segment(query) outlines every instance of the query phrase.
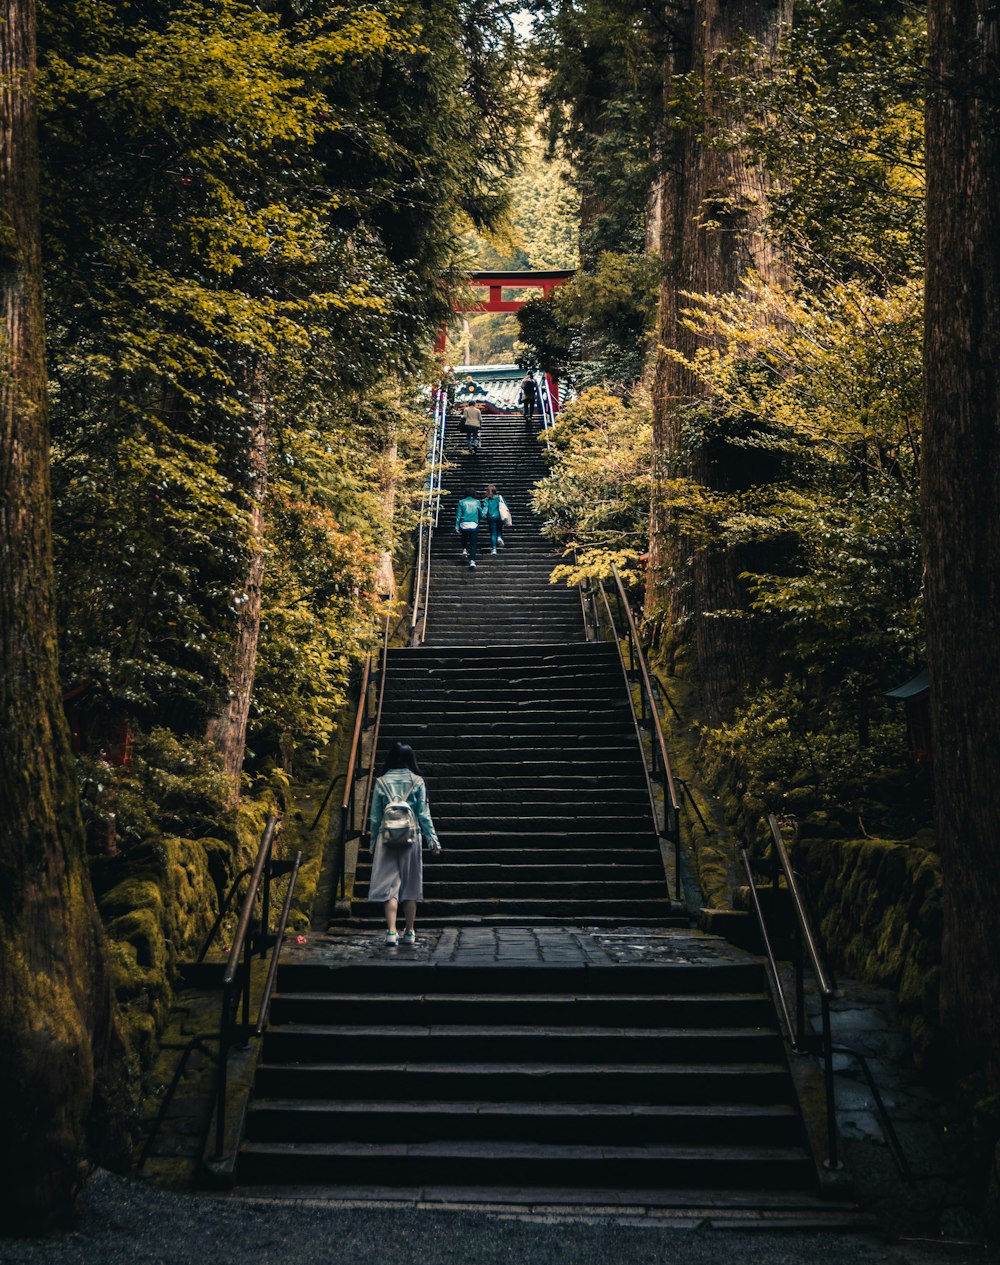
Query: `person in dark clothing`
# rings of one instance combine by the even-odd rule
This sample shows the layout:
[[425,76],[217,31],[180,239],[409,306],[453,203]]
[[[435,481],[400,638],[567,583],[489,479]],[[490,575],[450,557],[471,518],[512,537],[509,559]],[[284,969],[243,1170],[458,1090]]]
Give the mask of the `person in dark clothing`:
[[533,375],[527,374],[521,383],[520,393],[524,418],[527,423],[531,424],[538,397],[538,388]]

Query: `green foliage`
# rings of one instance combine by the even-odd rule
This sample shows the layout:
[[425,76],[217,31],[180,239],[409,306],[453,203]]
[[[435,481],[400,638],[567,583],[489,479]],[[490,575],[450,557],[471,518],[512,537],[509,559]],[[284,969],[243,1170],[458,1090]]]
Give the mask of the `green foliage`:
[[574,562],[558,567],[551,578],[574,584],[587,577],[610,577],[614,563],[628,582],[639,577],[639,557],[645,553],[650,488],[651,428],[648,411],[636,405],[631,406],[600,388],[588,388],[566,406],[549,432],[551,473],[534,487],[532,506],[545,519],[544,533],[561,543]]
[[217,757],[209,744],[200,739],[180,736],[160,726],[137,736],[129,764],[110,765],[103,756],[82,755],[79,759],[82,803],[87,824],[114,813],[118,846],[126,855],[159,841],[163,835],[183,830],[189,837],[196,838],[234,831],[234,823],[227,805],[228,786],[218,766]]
[[[887,6],[847,0],[811,0],[796,7],[794,24],[785,37],[772,77],[759,75],[759,56],[751,43],[725,52],[712,69],[713,108],[730,118],[717,143],[736,146],[766,167],[773,180],[771,223],[794,253],[798,280],[823,288],[832,281],[862,278],[880,289],[920,275],[923,265],[924,174],[923,145],[926,9],[905,2]],[[680,85],[676,108],[684,114],[685,85]],[[700,83],[687,96],[701,93]]]
[[640,253],[644,248],[645,203],[654,163],[657,136],[661,118],[662,83],[658,80],[670,31],[661,6],[646,0],[586,0],[585,4],[563,0],[536,0],[528,6],[535,16],[535,39],[531,53],[546,73],[540,97],[547,112],[549,142],[561,144],[571,164],[571,179],[579,194],[583,210],[580,247],[582,265],[589,270],[602,252]]
[[709,389],[703,401],[681,413],[685,443],[700,449],[720,438],[746,453],[746,477],[739,488],[714,494],[692,479],[674,479],[667,492],[677,531],[687,533],[696,548],[714,547],[720,540],[750,562],[744,574],[757,643],[766,646],[771,681],[751,690],[735,721],[708,735],[715,753],[737,759],[750,781],[775,778],[789,760],[800,768],[804,743],[818,783],[828,788],[854,764],[878,762],[894,739],[902,750],[898,720],[880,695],[910,672],[922,653],[921,568],[919,533],[920,291],[911,284],[874,297],[857,281],[824,293],[796,296],[753,282],[742,295],[692,298],[685,320],[701,335],[701,348],[686,365]]
[[[578,262],[577,241],[579,214],[578,202],[568,183],[568,169],[565,161],[548,152],[541,137],[536,131],[529,136],[520,171],[510,180],[510,221],[490,234],[469,233],[466,240],[469,270],[547,270],[576,268]],[[489,363],[514,361],[520,332],[518,313],[471,313],[452,323],[445,355],[449,363]]]
[[313,756],[330,732],[351,665],[368,643],[379,545],[406,525],[426,445],[411,435],[400,445],[398,524],[391,523],[383,455],[407,399],[428,367],[431,338],[450,307],[448,282],[463,258],[462,236],[471,223],[486,232],[505,223],[508,175],[516,168],[524,114],[508,5],[477,1],[268,4],[242,0],[44,2],[40,6],[40,87],[59,594],[64,668],[69,683],[92,681],[143,727],[200,735],[225,685],[249,559],[261,547],[250,525],[259,480],[248,444],[255,424],[266,418],[269,444],[264,519],[265,581],[252,740],[257,763],[288,762],[296,745]]
[[547,300],[536,300],[517,313],[524,350],[520,358],[523,365],[542,365],[579,389],[600,385],[625,397],[633,391],[643,371],[656,312],[658,269],[654,256],[602,252],[591,272],[579,272],[572,281],[554,291]]
[[809,788],[809,805],[836,805],[842,802],[844,784],[858,782],[898,763],[907,738],[901,717],[885,711],[878,722],[870,726],[864,746],[858,743],[856,733],[846,726],[842,701],[836,694],[811,688],[807,683],[789,676],[782,684],[755,689],[732,722],[705,732],[710,772],[738,770],[737,784],[749,797],[760,802],[766,810],[780,813],[789,810],[789,789]]

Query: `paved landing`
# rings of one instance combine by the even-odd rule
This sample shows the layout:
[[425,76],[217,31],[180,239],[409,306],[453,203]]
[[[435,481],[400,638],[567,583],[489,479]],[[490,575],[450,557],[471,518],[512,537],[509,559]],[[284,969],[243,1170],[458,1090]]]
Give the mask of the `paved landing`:
[[471,927],[421,930],[418,925],[416,946],[385,947],[383,931],[345,931],[307,937],[305,943],[291,943],[283,950],[282,962],[352,963],[390,960],[475,966],[590,965],[630,965],[674,963],[720,964],[753,960],[752,956],[715,936],[686,929],[659,928],[515,927]]

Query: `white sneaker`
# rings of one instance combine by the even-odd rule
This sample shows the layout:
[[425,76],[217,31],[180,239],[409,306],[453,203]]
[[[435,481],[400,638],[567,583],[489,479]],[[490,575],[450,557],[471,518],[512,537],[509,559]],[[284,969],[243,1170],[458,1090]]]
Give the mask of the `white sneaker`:
[[505,547],[504,546],[504,542],[502,538],[498,537],[497,541],[497,545],[501,548]]
[[464,558],[468,558],[468,550],[463,548],[462,553],[462,557]]
[[476,563],[474,560],[470,560],[469,564],[469,569],[476,569]]
[[492,548],[491,550],[491,554],[492,556],[496,556],[498,552],[496,548]]
[[394,931],[390,932],[387,931],[385,937],[384,943],[386,947],[398,947],[398,933]]

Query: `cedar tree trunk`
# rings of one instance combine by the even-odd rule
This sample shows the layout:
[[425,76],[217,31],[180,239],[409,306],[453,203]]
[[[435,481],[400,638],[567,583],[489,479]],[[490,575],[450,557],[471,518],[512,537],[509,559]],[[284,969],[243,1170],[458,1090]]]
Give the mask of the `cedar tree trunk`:
[[677,540],[672,529],[670,505],[660,487],[664,479],[688,474],[709,488],[732,490],[744,485],[745,450],[723,443],[704,445],[683,465],[677,407],[704,393],[702,385],[666,352],[675,348],[690,358],[698,345],[697,337],[679,323],[683,291],[716,295],[737,291],[750,268],[767,280],[779,280],[784,271],[763,228],[769,190],[764,173],[734,148],[712,148],[709,142],[722,123],[710,73],[717,55],[745,34],[756,38],[762,49],[759,73],[765,75],[782,29],[790,23],[791,0],[706,0],[686,11],[689,40],[679,38],[664,67],[665,101],[671,102],[677,75],[689,74],[700,84],[705,125],[665,128],[658,206],[661,223],[660,250],[663,267],[658,324],[659,355],[654,381],[654,490],[651,508],[650,572],[646,603],[649,613],[666,610],[673,623],[690,615],[698,670],[708,719],[715,722],[728,711],[750,676],[753,659],[743,620],[715,613],[740,610],[746,603],[738,576],[744,561],[712,544],[694,549]]
[[997,744],[1000,733],[1000,250],[1000,10],[985,0],[930,0],[930,86],[927,111],[927,257],[925,351],[926,397],[922,469],[928,653],[930,671],[937,826],[944,870],[942,1018],[961,1072],[986,1069],[990,1093],[1000,1094],[1000,781],[997,768]]
[[225,692],[218,709],[208,722],[206,737],[218,750],[223,770],[230,780],[230,803],[235,804],[239,800],[241,775],[245,756],[247,726],[255,676],[260,629],[262,589],[265,559],[264,545],[265,525],[264,505],[267,492],[269,433],[268,411],[264,388],[264,369],[258,365],[252,376],[250,395],[251,405],[245,449],[235,456],[235,484],[246,498],[250,519],[250,536],[248,553],[240,588],[236,594],[237,611],[232,652],[223,683]]
[[51,510],[38,195],[38,161],[34,101],[35,17],[33,0],[8,0],[0,16],[0,402],[0,804],[0,1086],[0,1167],[7,1225],[36,1228],[67,1215],[81,1177],[85,1129],[93,1098],[95,1077],[111,1043],[114,1013],[104,941],[89,880],[75,778],[58,677],[51,544]]

